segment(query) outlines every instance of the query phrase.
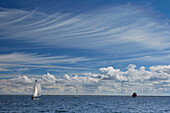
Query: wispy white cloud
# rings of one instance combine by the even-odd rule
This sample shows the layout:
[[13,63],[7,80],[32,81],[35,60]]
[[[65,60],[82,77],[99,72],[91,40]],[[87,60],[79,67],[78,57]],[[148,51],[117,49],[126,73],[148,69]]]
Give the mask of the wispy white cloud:
[[149,49],[147,48],[159,50],[169,48],[169,37],[170,33],[169,30],[170,26],[158,21],[154,20],[154,18],[145,15],[146,11],[132,7],[130,4],[125,6],[119,6],[111,8],[105,8],[99,9],[89,12],[84,12],[76,16],[71,14],[64,14],[57,12],[54,14],[44,14],[39,12],[35,10],[31,12],[17,9],[5,9],[0,12],[2,18],[0,19],[1,26],[0,28],[2,37],[0,38],[22,40],[44,44],[47,44],[53,46],[59,46],[65,48],[81,48],[100,49],[104,47],[111,50],[118,44],[123,47],[128,44],[131,44],[125,50],[132,49],[131,47],[132,43],[135,48],[133,51],[142,49]]
[[167,61],[169,60],[170,56],[169,54],[166,54],[162,55],[164,54],[158,55],[154,55],[146,56],[148,55],[144,56],[146,55],[138,57],[137,56],[141,55],[139,54],[140,55],[136,55],[136,57],[132,57],[133,55],[132,56],[131,55],[128,56],[131,56],[131,57],[129,59],[126,55],[126,57],[122,57],[121,59],[112,59],[105,61],[104,60],[100,62],[109,63],[107,62],[112,63],[117,63],[120,62],[118,63],[129,62],[138,61],[143,62],[141,61],[150,62],[156,62],[169,63]]
[[39,83],[40,81],[42,85],[43,94],[75,94],[75,88],[78,87],[78,90],[79,94],[126,94],[131,95],[132,92],[136,91],[140,95],[151,95],[155,94],[160,95],[168,95],[170,94],[169,90],[170,82],[170,65],[166,65],[152,66],[148,69],[150,70],[145,70],[145,67],[143,66],[138,69],[136,69],[136,65],[131,64],[127,67],[127,71],[122,71],[119,69],[114,69],[113,67],[101,68],[99,69],[99,73],[97,74],[87,73],[83,75],[70,75],[66,74],[63,78],[58,78],[55,76],[49,73],[45,74],[40,78],[29,78],[25,75],[21,76],[18,76],[18,78],[6,79],[0,79],[0,91],[3,93],[12,93],[31,94],[33,89],[33,86],[35,79],[38,79]]
[[[138,7],[133,7],[133,5],[121,5],[123,6],[105,7],[93,10],[89,12],[83,12],[79,14],[64,13],[58,12],[51,14],[44,13],[37,10],[29,11],[18,9],[11,9],[1,8],[0,15],[1,15],[0,22],[0,36],[1,34],[0,40],[3,39],[12,40],[16,42],[19,40],[20,41],[28,43],[34,43],[30,45],[35,45],[46,47],[56,47],[72,49],[80,49],[97,50],[96,53],[98,52],[103,54],[102,58],[98,62],[102,62],[106,64],[107,62],[112,63],[133,62],[137,61],[162,62],[166,63],[169,58],[169,53],[159,55],[163,52],[169,50],[170,46],[170,42],[169,38],[170,34],[170,26],[163,21],[159,21],[148,15],[146,10]],[[26,56],[22,55],[22,53],[14,53],[18,55],[15,59],[9,60],[12,58],[4,59],[0,57],[1,61],[7,60],[10,62],[16,61],[23,65],[29,62],[29,64],[42,64],[38,67],[47,67],[47,65],[43,64],[50,64],[48,67],[63,68],[60,66],[55,66],[51,64],[58,63],[74,63],[84,61],[89,61],[89,58],[79,57],[66,58],[60,59],[54,56],[54,58],[47,55],[45,57],[36,54],[32,55],[26,54]],[[62,67],[64,68],[68,68],[70,67]],[[11,57],[15,54],[13,53]]]
[[31,53],[12,53],[10,54],[1,54],[0,57],[0,71],[12,71],[16,70],[18,71],[22,71],[34,68],[43,68],[58,69],[56,68],[63,69],[86,69],[88,68],[73,67],[61,66],[58,64],[73,64],[79,62],[89,61],[93,59],[82,57],[78,57],[60,56],[55,56],[43,55],[39,55]]
[[87,58],[81,57],[74,57],[72,58],[68,56],[56,56],[40,55],[35,54],[29,53],[31,54],[27,53],[12,53],[10,54],[1,54],[0,57],[0,62],[18,62],[28,64],[26,63],[33,64],[40,64],[55,63],[62,63],[60,62],[64,63],[63,62],[69,63],[73,63],[81,61],[83,61],[92,60]]

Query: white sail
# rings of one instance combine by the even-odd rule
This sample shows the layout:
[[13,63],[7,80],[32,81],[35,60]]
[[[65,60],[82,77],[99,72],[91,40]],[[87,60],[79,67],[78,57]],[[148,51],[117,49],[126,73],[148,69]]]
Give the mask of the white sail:
[[41,96],[41,86],[39,82],[37,85],[38,92],[38,96]]
[[37,97],[38,95],[38,90],[36,86],[34,86],[34,90],[33,97]]
[[41,87],[40,83],[36,82],[35,81],[34,90],[33,97],[36,97],[41,96]]

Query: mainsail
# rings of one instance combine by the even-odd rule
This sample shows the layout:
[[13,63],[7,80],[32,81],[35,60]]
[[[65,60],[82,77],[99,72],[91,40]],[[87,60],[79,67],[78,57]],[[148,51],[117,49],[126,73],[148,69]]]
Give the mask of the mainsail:
[[40,82],[39,84],[37,80],[35,81],[34,90],[33,97],[36,97],[41,96],[41,87]]

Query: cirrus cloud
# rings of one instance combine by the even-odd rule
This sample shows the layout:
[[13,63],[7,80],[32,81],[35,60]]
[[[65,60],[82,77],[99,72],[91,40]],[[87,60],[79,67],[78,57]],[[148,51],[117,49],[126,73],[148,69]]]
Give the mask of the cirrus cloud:
[[[123,5],[109,8],[105,8],[105,7],[94,10],[90,12],[83,12],[80,14],[72,14],[56,12],[55,14],[46,14],[37,10],[30,11],[26,11],[18,9],[9,9],[1,8],[0,15],[1,15],[0,24],[1,24],[0,29],[1,39],[7,39],[20,40],[29,42],[40,43],[44,45],[61,47],[64,48],[73,48],[96,49],[100,49],[104,47],[108,49],[107,52],[115,49],[110,47],[120,45],[123,47],[117,49],[125,48],[129,51],[136,51],[132,48],[137,48],[140,50],[142,46],[144,50],[145,49],[153,49],[160,50],[169,48],[169,37],[170,33],[168,29],[170,26],[162,22],[159,22],[145,14],[148,12],[138,7],[133,7],[133,5]],[[128,47],[125,45],[129,44]]]

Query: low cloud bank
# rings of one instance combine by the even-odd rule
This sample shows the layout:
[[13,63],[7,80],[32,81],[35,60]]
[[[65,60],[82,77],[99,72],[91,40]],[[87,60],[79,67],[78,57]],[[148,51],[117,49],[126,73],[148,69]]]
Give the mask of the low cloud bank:
[[22,76],[18,76],[18,78],[6,79],[1,79],[0,82],[0,92],[2,92],[2,94],[31,94],[33,89],[34,81],[37,79],[42,84],[42,88],[43,94],[59,94],[57,95],[63,94],[67,95],[72,94],[74,95],[76,90],[76,86],[78,89],[78,94],[130,94],[134,91],[138,92],[139,94],[146,95],[152,94],[153,95],[170,95],[170,65],[165,65],[153,66],[149,67],[149,70],[146,70],[144,66],[143,66],[138,69],[136,69],[136,65],[130,64],[127,68],[127,71],[122,71],[119,69],[115,69],[112,67],[100,68],[98,74],[86,73],[83,75],[71,75],[65,74],[63,78],[57,78],[53,75],[49,73],[43,75],[42,78],[30,78],[26,75]]

